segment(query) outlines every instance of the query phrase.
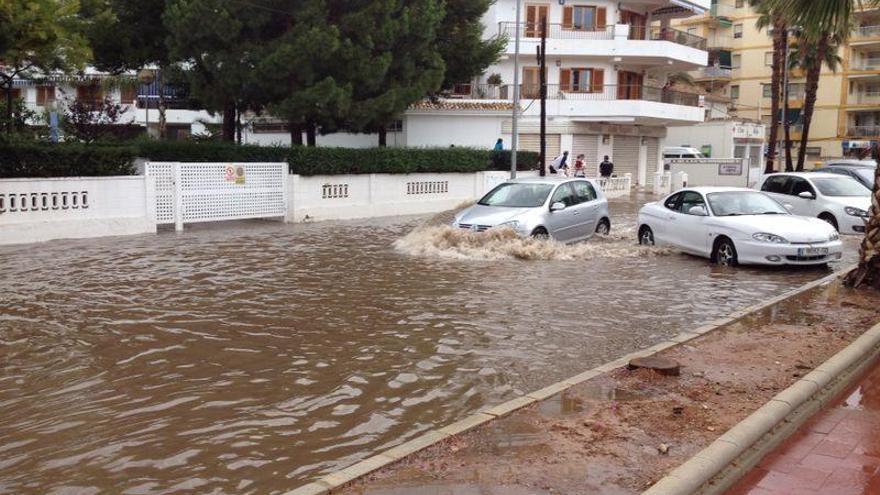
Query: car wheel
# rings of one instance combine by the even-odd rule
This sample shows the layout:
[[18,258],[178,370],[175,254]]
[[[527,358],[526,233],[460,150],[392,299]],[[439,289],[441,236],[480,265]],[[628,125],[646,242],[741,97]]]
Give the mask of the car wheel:
[[736,266],[738,263],[738,257],[736,249],[732,241],[726,238],[722,238],[717,244],[713,258],[716,263],[723,266]]
[[602,235],[608,235],[610,232],[610,221],[606,218],[602,218],[599,222],[596,228],[596,233]]
[[818,218],[828,223],[835,228],[835,230],[839,231],[838,223],[837,223],[836,219],[832,214],[828,213],[821,213]]
[[647,226],[641,226],[639,233],[639,245],[655,245],[655,241],[652,229]]
[[531,237],[538,240],[549,240],[550,237],[548,231],[542,227],[538,227],[532,232]]

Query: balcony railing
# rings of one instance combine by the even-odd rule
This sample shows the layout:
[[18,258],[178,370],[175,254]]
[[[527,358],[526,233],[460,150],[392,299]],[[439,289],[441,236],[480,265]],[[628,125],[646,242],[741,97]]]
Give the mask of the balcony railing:
[[691,73],[695,79],[730,79],[732,74],[732,69],[713,66],[705,67]]
[[848,136],[859,137],[880,137],[880,125],[873,125],[869,126],[852,126],[848,127],[847,132]]
[[[613,26],[585,26],[565,25],[556,23],[548,24],[547,37],[553,39],[601,40],[608,40],[613,39]],[[524,38],[541,38],[541,25],[538,23],[530,23],[520,23],[520,35]],[[499,34],[506,35],[512,39],[515,35],[516,27],[516,22],[499,22]]]
[[851,69],[862,70],[880,70],[880,58],[868,58],[858,61],[852,65]]
[[668,41],[682,45],[687,46],[701,50],[706,50],[706,39],[686,32],[666,27],[655,27],[650,27],[650,40]]
[[858,27],[853,30],[852,35],[853,39],[872,38],[880,38],[880,25],[874,25],[872,26],[864,26]]
[[[627,100],[638,100],[658,102],[695,107],[699,106],[699,95],[666,89],[641,85],[547,85],[547,99],[553,100],[600,101]],[[501,100],[512,101],[514,94],[514,85],[465,84],[456,86],[455,90],[444,96],[456,98],[486,100]],[[520,95],[522,99],[536,99],[540,97],[540,84],[521,84],[520,89]]]
[[733,45],[733,38],[730,36],[714,35],[716,36],[711,36],[706,39],[706,46],[711,49],[718,49],[731,48]]
[[[630,25],[628,39],[639,40],[667,41],[703,50],[706,50],[706,42],[704,38],[671,28],[636,26]],[[579,26],[559,24],[549,24],[547,37],[553,39],[602,40],[609,40],[614,38],[614,26]],[[539,38],[541,34],[541,26],[536,23],[520,23],[521,34],[522,38]],[[516,22],[500,22],[499,27],[499,33],[511,37],[515,36]]]
[[869,90],[857,91],[852,94],[850,103],[859,104],[871,104],[880,103],[880,89],[876,89],[874,90]]

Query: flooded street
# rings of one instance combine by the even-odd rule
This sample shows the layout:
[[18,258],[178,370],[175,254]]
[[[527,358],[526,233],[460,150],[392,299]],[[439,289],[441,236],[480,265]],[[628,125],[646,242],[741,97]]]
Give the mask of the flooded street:
[[[289,225],[265,222],[191,228],[181,234],[53,242],[0,249],[0,493],[125,493],[279,493],[406,440],[427,429],[449,423],[485,405],[509,399],[678,333],[682,327],[702,324],[827,274],[827,269],[719,269],[703,259],[635,246],[635,213],[647,196],[611,203],[612,237],[569,248],[536,248],[529,242],[511,249],[512,240],[465,246],[442,231],[423,226],[427,216]],[[858,238],[846,239],[846,264],[855,260]]]

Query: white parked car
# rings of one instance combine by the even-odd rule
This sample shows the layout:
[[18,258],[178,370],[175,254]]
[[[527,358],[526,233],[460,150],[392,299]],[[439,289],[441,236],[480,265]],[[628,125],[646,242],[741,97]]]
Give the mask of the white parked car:
[[696,187],[676,192],[657,202],[646,204],[639,212],[639,243],[646,245],[671,245],[687,253],[709,258],[720,265],[752,264],[773,265],[820,265],[841,259],[842,245],[836,230],[827,223],[818,219],[796,216],[789,213],[784,206],[765,194],[744,188]]
[[816,172],[790,172],[770,174],[763,178],[758,188],[781,203],[791,205],[792,214],[820,218],[833,226],[842,234],[860,234],[866,232],[864,219],[868,217],[871,205],[871,191],[852,178],[836,174]]

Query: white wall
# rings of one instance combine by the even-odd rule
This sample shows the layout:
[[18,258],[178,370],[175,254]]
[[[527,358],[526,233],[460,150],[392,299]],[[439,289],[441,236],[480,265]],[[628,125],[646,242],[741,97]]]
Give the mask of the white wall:
[[136,234],[156,232],[156,225],[154,217],[154,191],[152,183],[141,176],[121,177],[29,179],[0,179],[0,244],[14,244],[46,241],[51,239],[80,238]]
[[[318,147],[370,148],[378,146],[378,134],[338,133],[319,135],[315,139]],[[268,146],[290,146],[291,142],[289,133],[255,133],[251,131],[245,131],[241,140],[246,144],[254,144]],[[405,133],[387,133],[387,146],[406,146]],[[304,133],[302,142],[306,142],[306,138]]]
[[[511,116],[492,114],[440,115],[429,113],[419,114],[413,113],[407,115],[404,123],[407,140],[406,145],[410,147],[447,147],[453,144],[457,146],[491,149],[499,137],[502,137],[502,122]],[[505,146],[509,148],[509,141],[505,139]]]

